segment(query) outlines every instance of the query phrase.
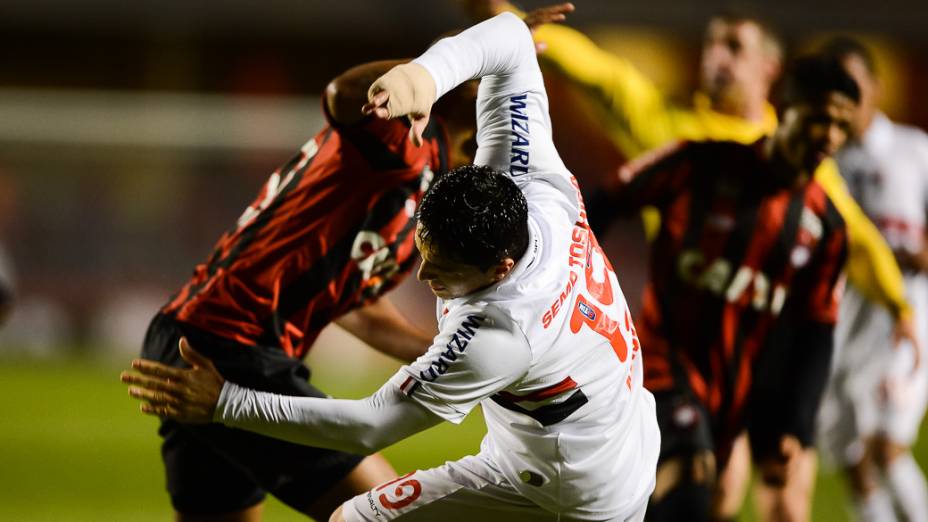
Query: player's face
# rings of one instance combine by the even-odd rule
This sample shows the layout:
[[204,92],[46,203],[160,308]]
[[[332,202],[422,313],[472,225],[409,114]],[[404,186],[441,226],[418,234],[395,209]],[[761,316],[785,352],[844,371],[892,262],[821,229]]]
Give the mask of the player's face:
[[703,91],[707,94],[717,108],[735,110],[755,101],[755,97],[766,97],[770,85],[776,76],[779,61],[765,45],[765,37],[762,28],[751,21],[741,21],[735,22],[716,18],[709,22],[703,46],[701,65],[701,83]]
[[831,156],[842,146],[850,135],[852,122],[857,108],[855,102],[843,94],[831,92],[824,101],[814,104],[801,104],[788,107],[784,112],[782,121],[774,138],[776,147],[784,160],[799,173],[811,174],[823,160]]
[[[494,266],[484,271],[476,266],[463,263],[443,255],[429,242],[421,240],[421,224],[416,229],[415,241],[421,256],[421,263],[417,275],[419,280],[428,284],[432,292],[438,297],[444,299],[451,299],[464,296],[486,287],[502,279],[506,274],[499,275],[499,267]],[[511,260],[507,260],[511,269]]]
[[872,121],[878,107],[879,97],[879,83],[868,70],[863,60],[855,55],[851,55],[844,59],[842,63],[845,69],[857,83],[860,91],[860,102],[854,116],[852,127],[853,136],[859,138],[864,134]]

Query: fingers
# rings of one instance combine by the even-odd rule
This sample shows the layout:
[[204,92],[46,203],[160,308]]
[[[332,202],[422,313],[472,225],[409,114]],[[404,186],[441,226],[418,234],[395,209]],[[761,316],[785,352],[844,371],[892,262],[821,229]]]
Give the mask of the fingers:
[[168,366],[154,361],[143,359],[137,359],[132,361],[132,368],[143,374],[151,376],[172,379],[182,379],[186,370]]
[[193,367],[212,367],[212,361],[192,348],[186,338],[187,337],[181,337],[178,344],[181,357],[189,364]]
[[128,390],[130,396],[137,399],[144,401],[153,405],[176,405],[180,404],[179,399],[171,393],[142,386],[130,386]]
[[567,2],[541,8],[534,10],[527,14],[524,20],[527,26],[533,31],[544,24],[560,22],[566,20],[566,15],[574,11],[576,7],[571,3]]
[[411,124],[409,138],[416,147],[420,147],[424,141],[423,135],[429,120],[429,116],[427,115],[423,117],[411,119]]
[[119,379],[126,384],[139,386],[150,389],[171,393],[176,393],[180,390],[176,382],[161,378],[152,378],[141,374],[129,372],[122,372]]
[[386,105],[389,99],[389,92],[385,91],[381,91],[368,98],[370,100],[362,108],[362,114],[367,115],[373,114],[380,118],[389,118],[389,112],[386,108]]
[[144,413],[163,418],[167,417],[177,419],[182,416],[182,412],[172,405],[160,404],[142,403],[140,406],[140,410]]

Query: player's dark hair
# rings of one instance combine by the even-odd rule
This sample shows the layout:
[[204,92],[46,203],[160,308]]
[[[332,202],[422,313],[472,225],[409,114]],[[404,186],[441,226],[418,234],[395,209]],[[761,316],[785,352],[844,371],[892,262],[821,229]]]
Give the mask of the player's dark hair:
[[867,47],[858,40],[845,35],[841,35],[832,38],[824,43],[821,48],[820,53],[827,56],[830,56],[840,61],[843,61],[851,57],[856,57],[861,60],[870,76],[875,78],[877,71],[876,64],[873,55]]
[[528,245],[527,201],[521,191],[507,175],[487,166],[467,165],[452,170],[440,177],[424,196],[418,211],[418,218],[421,229],[419,235],[420,240],[438,251],[442,256],[486,270],[506,258],[517,260],[523,255]]
[[803,57],[794,60],[788,69],[783,81],[780,100],[782,108],[804,104],[817,104],[826,100],[829,94],[836,92],[845,95],[856,103],[860,102],[860,91],[856,82],[844,68],[840,61],[831,56],[817,54]]

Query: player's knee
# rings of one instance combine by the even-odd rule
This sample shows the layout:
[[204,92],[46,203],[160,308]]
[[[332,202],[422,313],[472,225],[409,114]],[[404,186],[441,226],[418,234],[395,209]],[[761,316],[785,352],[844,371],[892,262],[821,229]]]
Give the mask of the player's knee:
[[846,474],[852,490],[857,496],[865,496],[871,493],[877,486],[874,476],[873,463],[869,454],[865,454],[863,458],[858,462],[846,468]]
[[716,473],[714,457],[711,452],[705,452],[694,456],[670,458],[658,466],[655,490],[650,500],[646,519],[650,521],[671,521],[684,519],[693,520],[710,520],[711,504]]
[[759,459],[758,466],[762,481],[767,486],[775,488],[781,488],[785,486],[790,478],[791,471],[795,469],[803,454],[802,445],[798,439],[791,435],[783,435],[780,440],[777,448],[771,448]]
[[875,465],[884,471],[888,470],[891,465],[899,456],[905,452],[907,448],[896,443],[885,437],[881,436],[876,438],[872,441],[870,450],[872,455],[873,461]]
[[652,497],[647,511],[646,520],[653,522],[688,520],[702,522],[707,522],[711,520],[711,505],[712,491],[710,485],[706,483],[695,483],[688,481],[678,483],[659,498]]
[[764,484],[771,487],[781,488],[786,484],[788,473],[788,462],[775,459],[769,459],[759,463],[759,471]]
[[345,522],[346,520],[343,514],[343,507],[339,506],[332,514],[329,519],[329,522]]

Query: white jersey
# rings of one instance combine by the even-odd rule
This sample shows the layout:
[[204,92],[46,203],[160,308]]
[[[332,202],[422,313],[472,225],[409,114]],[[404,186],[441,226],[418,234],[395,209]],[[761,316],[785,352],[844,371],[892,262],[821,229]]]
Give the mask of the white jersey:
[[[850,143],[837,154],[840,172],[847,182],[849,190],[865,212],[879,229],[892,250],[906,250],[913,253],[920,251],[925,245],[926,212],[928,208],[928,135],[916,128],[891,122],[884,114],[878,113],[860,142]],[[845,345],[854,343],[868,328],[860,328],[867,321],[874,323],[869,328],[884,331],[891,327],[890,318],[881,306],[865,298],[856,288],[849,286],[839,317],[839,325],[837,329],[838,351],[845,349]],[[923,273],[905,274],[906,294],[914,308],[917,324],[923,331],[928,325],[928,311],[922,303],[928,298],[928,277]],[[886,315],[886,320],[874,322],[868,319],[871,314]],[[870,352],[859,356],[869,358],[873,353],[868,346],[860,349]],[[890,344],[888,336],[884,344],[889,349]]]
[[[652,395],[642,387],[642,356],[631,317],[616,276],[588,227],[579,188],[554,149],[546,94],[529,32],[517,17],[503,14],[484,24],[483,39],[496,34],[519,34],[520,41],[502,44],[484,41],[473,44],[486,52],[461,51],[453,64],[431,50],[416,60],[435,77],[439,96],[468,78],[482,77],[478,98],[478,150],[475,162],[509,172],[528,200],[529,248],[507,277],[493,287],[467,296],[438,303],[439,332],[428,352],[393,378],[405,394],[448,422],[458,423],[477,405],[482,404],[488,432],[481,448],[520,493],[548,510],[576,519],[601,520],[633,515],[652,490],[660,442]],[[505,30],[492,32],[500,24]]]
[[[880,432],[899,444],[910,445],[916,437],[928,400],[928,367],[924,364],[913,374],[913,348],[908,342],[893,348],[894,320],[884,308],[866,297],[855,287],[848,285],[840,306],[838,323],[835,332],[835,352],[833,374],[828,386],[819,418],[824,448],[842,463],[857,463],[862,450],[861,440]],[[878,113],[862,140],[845,146],[837,156],[840,170],[852,194],[879,229],[892,249],[916,252],[923,248],[928,200],[928,136],[918,129],[893,123],[883,114]],[[904,275],[907,297],[913,308],[917,333],[923,344],[928,337],[928,277],[920,273]]]
[[850,191],[865,212],[877,226],[892,249],[916,252],[922,248],[925,238],[926,209],[928,209],[928,135],[916,128],[891,122],[884,114],[878,113],[860,143],[850,143],[838,153],[837,158],[842,176],[846,179]]

